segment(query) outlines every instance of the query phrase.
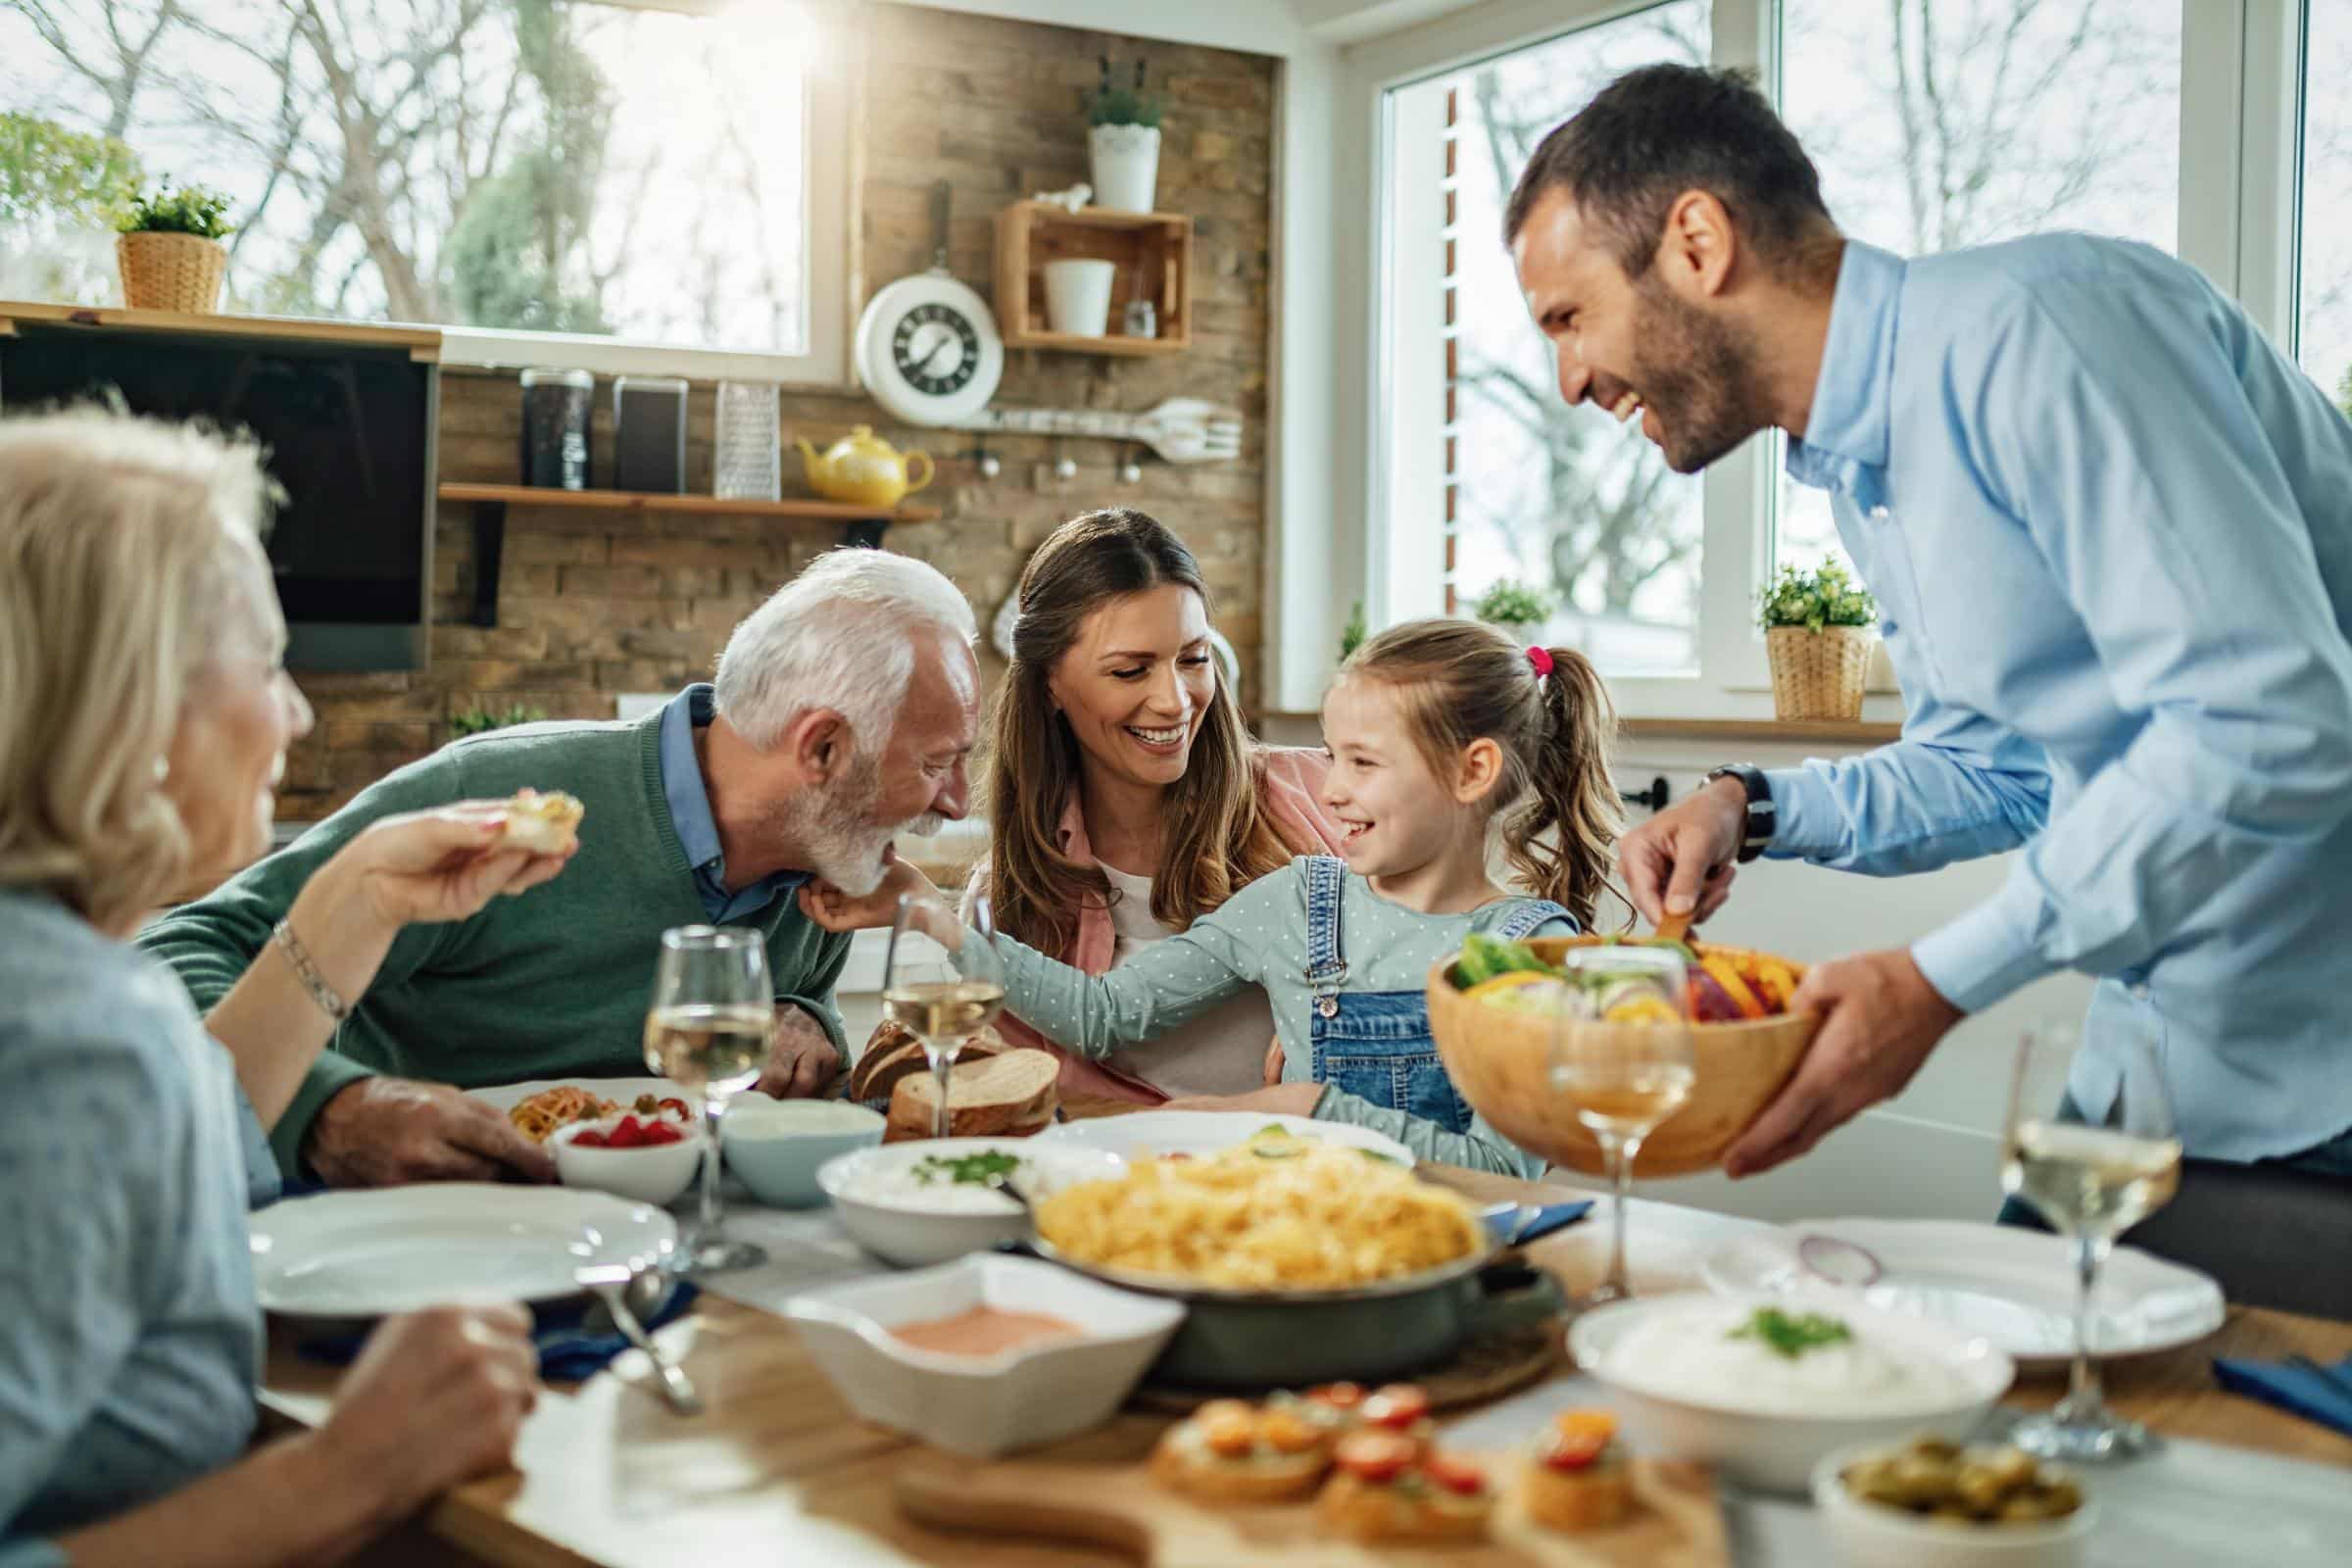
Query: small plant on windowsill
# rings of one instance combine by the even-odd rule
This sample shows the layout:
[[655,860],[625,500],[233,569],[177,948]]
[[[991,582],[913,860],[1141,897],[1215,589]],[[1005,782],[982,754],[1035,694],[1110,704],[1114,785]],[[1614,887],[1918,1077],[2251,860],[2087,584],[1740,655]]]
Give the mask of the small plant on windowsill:
[[508,727],[546,720],[549,716],[545,710],[525,705],[513,705],[502,711],[483,708],[466,710],[453,713],[448,721],[452,740]]
[[1524,641],[1539,633],[1553,613],[1555,603],[1551,596],[1528,584],[1506,578],[1491,586],[1477,601],[1472,612],[1476,618],[1496,626],[1514,637]]
[[1358,599],[1352,605],[1350,614],[1342,631],[1340,641],[1340,660],[1344,663],[1367,638],[1368,632],[1364,602]]
[[1858,720],[1871,656],[1877,641],[1877,608],[1871,595],[1835,560],[1825,559],[1818,570],[1808,572],[1784,564],[1760,598],[1759,620],[1766,633],[1777,715],[1782,720]]
[[227,220],[228,198],[196,185],[173,190],[168,178],[153,193],[133,197],[120,221],[117,254],[126,307],[198,315],[216,312],[227,262],[227,250],[221,242],[234,228]]

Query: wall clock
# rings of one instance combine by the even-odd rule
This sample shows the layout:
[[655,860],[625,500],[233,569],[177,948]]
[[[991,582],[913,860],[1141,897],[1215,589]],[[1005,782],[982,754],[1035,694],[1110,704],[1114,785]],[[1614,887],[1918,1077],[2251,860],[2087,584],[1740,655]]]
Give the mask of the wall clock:
[[987,407],[1001,382],[1004,349],[990,306],[974,291],[948,271],[948,183],[940,182],[933,191],[934,264],[930,270],[890,283],[868,301],[858,322],[854,349],[855,363],[862,387],[891,415],[908,423],[934,427],[975,416]]

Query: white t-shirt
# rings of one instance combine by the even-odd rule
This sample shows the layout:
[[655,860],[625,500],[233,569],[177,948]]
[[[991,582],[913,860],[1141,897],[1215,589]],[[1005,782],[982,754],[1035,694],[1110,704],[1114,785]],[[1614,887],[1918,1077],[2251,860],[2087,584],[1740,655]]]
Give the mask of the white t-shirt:
[[[1263,992],[1252,987],[1149,1043],[1124,1049],[1111,1055],[1108,1064],[1148,1081],[1174,1097],[1242,1094],[1263,1087],[1263,1061],[1275,1035],[1270,1005]],[[1117,894],[1110,911],[1116,937],[1111,967],[1116,969],[1145,949],[1177,933],[1152,915],[1151,879],[1130,875],[1103,863],[1101,868]]]

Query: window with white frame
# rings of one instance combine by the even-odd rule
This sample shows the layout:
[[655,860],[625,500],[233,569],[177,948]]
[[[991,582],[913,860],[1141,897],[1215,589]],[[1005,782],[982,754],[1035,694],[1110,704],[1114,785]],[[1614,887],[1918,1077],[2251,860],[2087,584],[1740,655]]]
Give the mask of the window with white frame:
[[2303,127],[2300,152],[2300,243],[2297,351],[2303,369],[2352,414],[2352,102],[2343,89],[2352,78],[2352,5],[2322,0],[2309,6],[2304,47]]
[[172,180],[220,189],[232,201],[228,303],[255,313],[442,325],[453,362],[571,364],[607,370],[690,366],[681,351],[723,355],[698,370],[796,380],[839,379],[846,152],[811,142],[811,96],[826,92],[825,36],[808,8],[776,0],[377,0],[330,7],[304,0],[16,0],[0,13],[0,206],[26,242],[0,246],[0,295],[102,301],[115,284],[98,185]]
[[[1495,227],[1500,203],[1537,140],[1618,72],[1657,59],[1756,67],[1821,170],[1830,210],[1847,232],[1909,256],[2065,227],[2132,237],[2194,258],[2228,287],[2257,289],[2298,241],[2294,223],[2215,216],[2258,213],[2263,190],[2300,172],[2300,296],[2248,297],[2258,320],[2332,389],[2352,370],[2352,115],[2329,86],[2352,76],[2352,3],[2240,0],[2222,48],[2211,16],[2183,4],[2077,0],[1494,0],[1458,18],[1355,47],[1351,86],[1381,126],[1371,191],[1379,376],[1369,393],[1370,585],[1387,616],[1469,610],[1482,589],[1506,576],[1529,580],[1561,602],[1550,630],[1594,654],[1629,712],[1692,718],[1765,712],[1763,656],[1750,616],[1762,576],[1783,559],[1812,564],[1837,548],[1825,502],[1782,478],[1780,439],[1752,442],[1694,481],[1677,478],[1604,418],[1561,407],[1545,348],[1526,314]],[[2306,64],[2299,172],[2290,138],[2276,152],[2240,119],[2275,111],[2283,89],[2263,64],[2264,41],[2299,36]],[[1631,497],[1643,509],[1637,529],[1611,532]]]

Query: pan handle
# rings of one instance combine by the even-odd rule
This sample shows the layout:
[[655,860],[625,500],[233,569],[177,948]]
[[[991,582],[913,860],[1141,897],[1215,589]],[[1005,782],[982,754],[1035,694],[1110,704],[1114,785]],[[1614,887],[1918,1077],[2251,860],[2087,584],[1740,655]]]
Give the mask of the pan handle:
[[1474,1337],[1541,1322],[1566,1311],[1567,1300],[1555,1277],[1545,1270],[1515,1261],[1500,1261],[1488,1264],[1473,1277],[1478,1291],[1466,1305],[1465,1320],[1469,1333]]

